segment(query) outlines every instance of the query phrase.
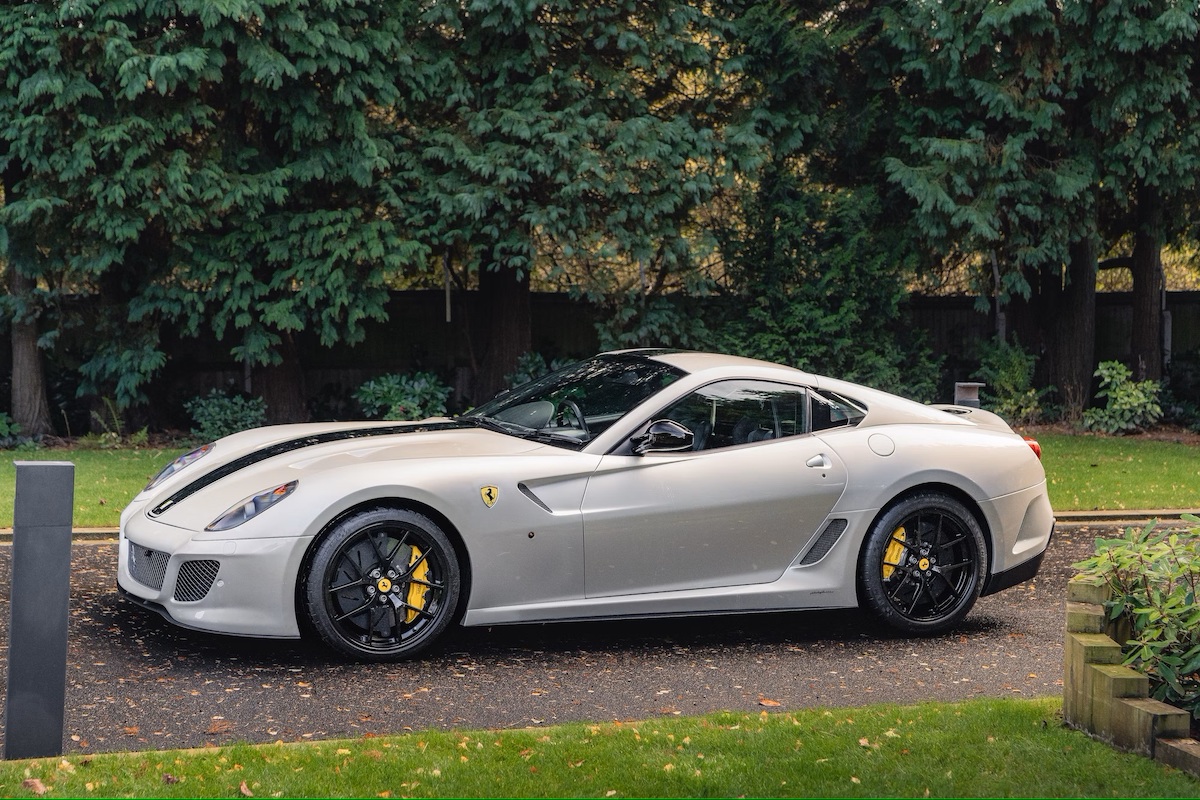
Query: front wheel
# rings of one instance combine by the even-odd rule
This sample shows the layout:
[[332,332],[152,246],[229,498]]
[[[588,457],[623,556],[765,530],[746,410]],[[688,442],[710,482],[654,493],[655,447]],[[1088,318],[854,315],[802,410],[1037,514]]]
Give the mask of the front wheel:
[[317,545],[302,590],[308,618],[323,640],[341,654],[362,660],[393,661],[412,657],[432,644],[452,621],[460,594],[461,572],[454,549],[446,534],[429,518],[409,510],[383,508],[360,512],[339,522]]
[[981,527],[972,513],[959,501],[940,493],[926,492],[905,499],[888,509],[874,525],[865,540],[859,559],[858,588],[861,602],[882,622],[902,632],[912,634],[936,634],[952,628],[966,616],[979,596],[987,573],[987,553]]

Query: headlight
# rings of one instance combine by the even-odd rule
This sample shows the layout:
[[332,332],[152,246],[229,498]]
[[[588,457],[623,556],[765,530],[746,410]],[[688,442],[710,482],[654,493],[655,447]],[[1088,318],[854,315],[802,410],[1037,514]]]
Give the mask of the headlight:
[[206,444],[175,459],[156,474],[142,491],[148,491],[156,487],[168,478],[201,458],[213,449],[213,444]]
[[298,481],[293,481],[280,485],[247,498],[232,507],[204,529],[207,531],[225,531],[241,525],[287,497],[297,488]]

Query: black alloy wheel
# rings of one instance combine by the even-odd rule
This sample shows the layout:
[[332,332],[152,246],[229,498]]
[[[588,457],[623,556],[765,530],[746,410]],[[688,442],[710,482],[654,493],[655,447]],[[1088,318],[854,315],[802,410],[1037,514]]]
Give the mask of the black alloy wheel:
[[961,502],[944,494],[925,492],[905,499],[888,509],[877,521],[866,538],[859,560],[858,583],[860,602],[884,623],[901,632],[912,634],[936,634],[952,628],[966,616],[979,596],[987,573],[987,552],[980,523]]
[[410,658],[431,645],[452,621],[459,598],[461,573],[454,549],[445,533],[428,517],[408,510],[381,508],[358,513],[339,522],[319,541],[307,573],[303,593],[308,618],[322,639],[339,653],[359,660],[390,661]]

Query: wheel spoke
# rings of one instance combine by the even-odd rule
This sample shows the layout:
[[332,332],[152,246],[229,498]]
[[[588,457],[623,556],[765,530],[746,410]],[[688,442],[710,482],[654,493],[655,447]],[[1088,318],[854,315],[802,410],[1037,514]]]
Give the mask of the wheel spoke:
[[347,589],[355,587],[361,587],[366,585],[361,577],[341,585],[328,588],[328,594],[336,594]]
[[343,615],[334,617],[334,621],[340,623],[350,618],[370,609],[373,602],[369,599],[359,607]]
[[417,568],[423,563],[428,560],[429,549],[427,548],[422,551],[417,559],[407,566],[403,572],[399,575],[398,580],[412,581],[411,577]]
[[[922,594],[929,594],[928,585],[924,582],[919,582],[917,590],[914,594],[912,601],[907,614],[910,618],[914,615]],[[933,599],[930,593],[930,599]]]
[[392,559],[399,548],[408,535],[408,531],[405,531],[400,539],[395,546],[391,549],[390,553],[385,555],[380,546],[379,538],[388,538],[389,534],[385,531],[372,531],[367,538],[376,557],[376,566],[382,572],[386,572],[392,568]]

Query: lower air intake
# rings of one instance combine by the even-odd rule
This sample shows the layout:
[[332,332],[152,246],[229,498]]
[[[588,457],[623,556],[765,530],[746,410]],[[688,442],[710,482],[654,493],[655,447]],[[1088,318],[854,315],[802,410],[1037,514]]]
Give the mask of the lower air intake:
[[173,599],[178,602],[196,602],[203,599],[212,587],[218,572],[220,564],[215,560],[190,560],[185,562],[180,566]]

